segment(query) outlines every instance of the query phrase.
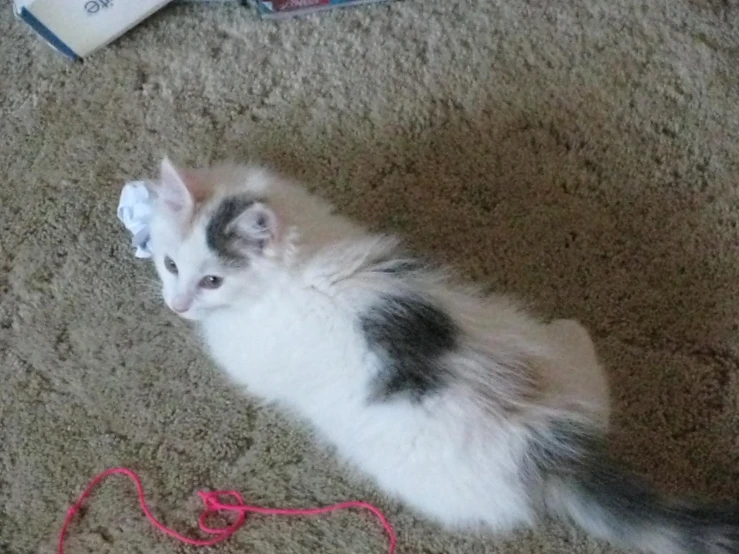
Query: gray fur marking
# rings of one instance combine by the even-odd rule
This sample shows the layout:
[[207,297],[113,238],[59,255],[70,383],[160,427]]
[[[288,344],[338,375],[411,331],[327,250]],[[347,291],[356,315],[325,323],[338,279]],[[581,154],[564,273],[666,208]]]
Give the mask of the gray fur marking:
[[223,262],[232,265],[244,265],[247,261],[244,238],[239,235],[236,230],[232,228],[232,223],[251,206],[258,201],[250,196],[240,195],[225,198],[218,207],[208,223],[206,229],[206,241],[209,248],[214,251]]
[[523,476],[534,486],[543,486],[545,498],[549,495],[550,509],[559,515],[565,515],[596,536],[628,546],[648,549],[655,544],[672,545],[673,551],[669,554],[739,554],[739,508],[735,506],[722,507],[694,505],[686,502],[672,501],[661,496],[649,485],[640,479],[623,471],[606,452],[603,439],[598,433],[576,422],[563,420],[553,422],[545,432],[534,430]]
[[448,382],[451,374],[443,356],[456,348],[459,331],[451,317],[432,303],[430,299],[420,295],[397,296],[385,296],[360,317],[361,328],[369,346],[379,357],[383,366],[376,380],[373,399],[383,401],[399,395],[408,395],[412,400],[417,401],[444,388]]

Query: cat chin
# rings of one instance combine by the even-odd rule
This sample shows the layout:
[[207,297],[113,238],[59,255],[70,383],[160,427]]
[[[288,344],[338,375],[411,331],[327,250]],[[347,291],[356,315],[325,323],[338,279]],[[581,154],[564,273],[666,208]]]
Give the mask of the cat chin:
[[198,321],[202,318],[201,314],[197,313],[185,312],[187,313],[177,313],[176,315],[183,319],[187,320],[188,321]]

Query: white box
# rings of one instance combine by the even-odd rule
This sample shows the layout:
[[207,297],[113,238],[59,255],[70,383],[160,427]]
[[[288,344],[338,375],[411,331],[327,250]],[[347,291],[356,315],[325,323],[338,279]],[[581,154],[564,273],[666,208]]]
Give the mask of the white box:
[[48,43],[56,50],[74,60],[84,58],[99,48],[108,44],[161,8],[172,0],[14,0],[16,15],[30,26]]

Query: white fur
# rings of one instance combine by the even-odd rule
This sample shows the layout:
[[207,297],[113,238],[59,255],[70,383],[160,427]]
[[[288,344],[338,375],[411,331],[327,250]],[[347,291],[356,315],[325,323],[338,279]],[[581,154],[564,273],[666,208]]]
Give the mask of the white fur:
[[[153,258],[162,280],[164,299],[169,306],[178,295],[192,295],[192,306],[183,316],[197,321],[214,360],[236,382],[261,399],[284,406],[307,420],[349,460],[375,479],[382,488],[428,516],[448,525],[472,525],[480,523],[499,531],[533,523],[539,508],[519,476],[530,427],[562,413],[606,426],[608,415],[607,383],[587,332],[575,321],[560,321],[547,325],[524,313],[508,299],[496,297],[481,298],[431,273],[415,286],[362,270],[372,256],[395,247],[395,239],[373,235],[334,213],[330,206],[297,186],[259,169],[226,168],[204,175],[217,189],[200,211],[201,219],[188,224],[163,200],[157,208],[152,230]],[[467,349],[452,358],[463,377],[447,389],[417,404],[400,398],[379,402],[368,401],[370,382],[380,369],[377,357],[370,352],[356,322],[357,314],[390,288],[420,286],[440,303],[462,328]],[[224,267],[206,245],[205,226],[209,212],[225,194],[237,191],[258,192],[274,211],[279,231],[263,255],[255,255],[245,269]],[[542,377],[544,392],[535,402],[517,399],[516,378],[499,359],[533,365]],[[207,273],[224,276],[223,286],[216,290],[197,290],[194,284]],[[165,255],[176,261],[180,275],[171,275],[163,266]],[[519,403],[521,409],[506,413],[496,400]],[[164,176],[162,189],[172,188]]]

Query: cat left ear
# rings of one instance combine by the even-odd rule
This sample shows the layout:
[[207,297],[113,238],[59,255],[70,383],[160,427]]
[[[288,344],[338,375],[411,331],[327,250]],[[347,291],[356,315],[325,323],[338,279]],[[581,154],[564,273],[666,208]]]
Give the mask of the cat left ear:
[[189,211],[193,208],[194,200],[192,195],[181,173],[172,163],[167,157],[162,160],[160,168],[159,191],[159,196],[168,208],[175,212],[185,212]]
[[261,253],[268,252],[277,240],[279,233],[279,221],[277,216],[270,206],[263,202],[259,201],[253,203],[231,222],[229,231],[235,234],[249,250]]

